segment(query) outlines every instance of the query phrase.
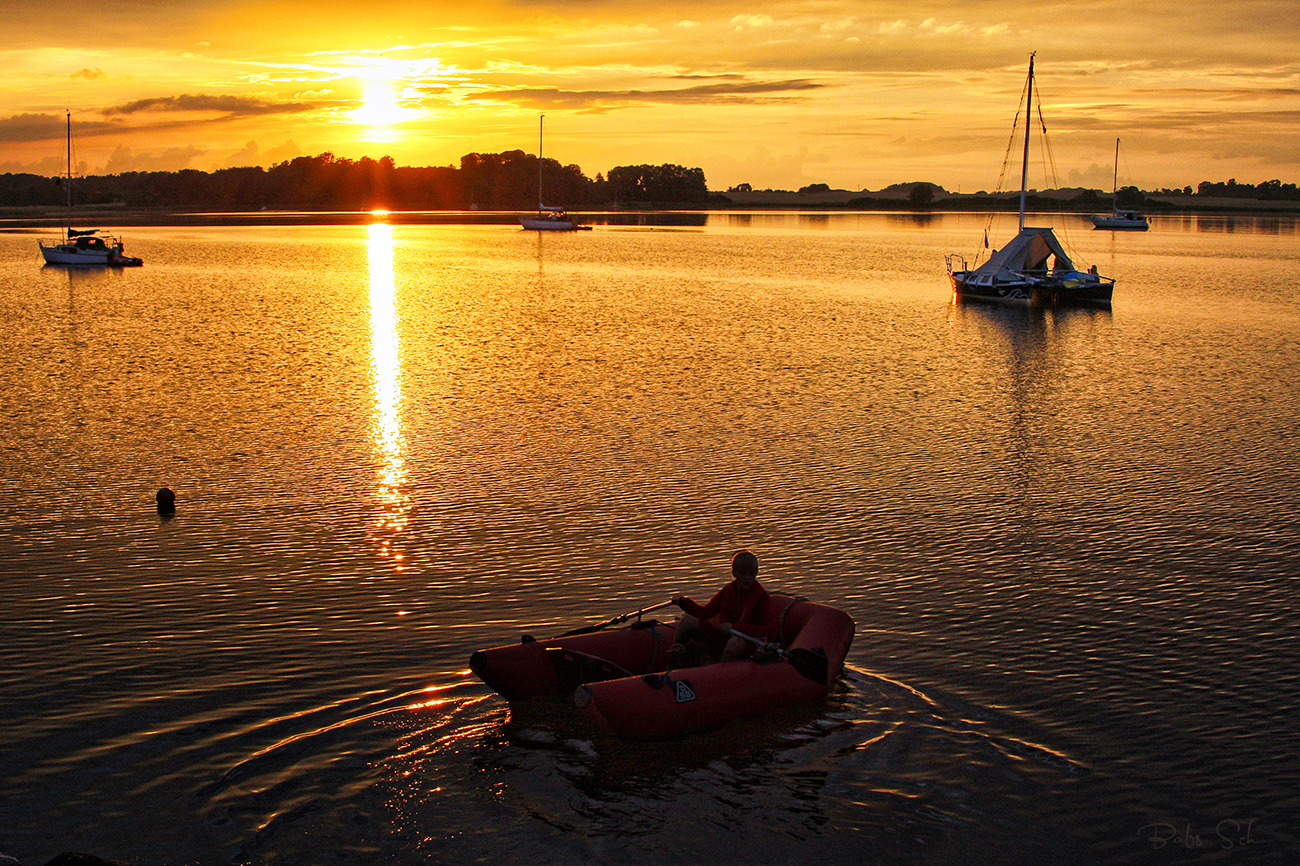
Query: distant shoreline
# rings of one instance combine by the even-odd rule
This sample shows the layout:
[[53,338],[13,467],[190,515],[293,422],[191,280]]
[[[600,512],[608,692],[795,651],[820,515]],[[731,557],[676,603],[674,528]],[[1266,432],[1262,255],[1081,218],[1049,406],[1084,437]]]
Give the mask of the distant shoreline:
[[[877,213],[927,215],[1016,212],[1018,196],[991,195],[949,196],[921,209],[904,200],[877,198],[856,193],[814,194],[772,192],[741,194],[728,203],[714,201],[704,205],[664,204],[656,207],[575,209],[572,213],[595,224],[634,225],[651,216],[663,224],[701,224],[709,213]],[[465,210],[393,211],[270,210],[247,212],[196,212],[163,208],[147,209],[100,206],[77,209],[74,217],[75,227],[293,225],[349,225],[374,223],[379,216],[391,224],[516,224],[521,211]],[[1200,202],[1151,198],[1144,209],[1150,216],[1248,216],[1300,218],[1300,202],[1229,199],[1211,199]],[[67,215],[60,210],[46,207],[0,208],[0,232],[25,232],[62,229]],[[1106,208],[1086,208],[1067,200],[1054,200],[1049,196],[1032,196],[1028,212],[1039,214],[1079,214],[1105,213]]]

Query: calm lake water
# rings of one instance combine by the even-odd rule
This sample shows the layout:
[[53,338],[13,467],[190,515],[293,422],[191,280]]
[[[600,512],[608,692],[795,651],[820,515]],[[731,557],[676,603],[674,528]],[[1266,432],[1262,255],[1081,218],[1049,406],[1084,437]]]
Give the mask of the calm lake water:
[[[1300,855],[1300,662],[1296,634],[1300,538],[1300,250],[1295,219],[1156,218],[1149,234],[1095,233],[1078,217],[1052,217],[1082,261],[1118,279],[1113,310],[1033,313],[953,304],[942,257],[978,249],[984,216],[711,214],[694,226],[600,225],[584,234],[541,236],[504,225],[189,226],[122,229],[140,270],[43,269],[32,232],[0,233],[0,767],[0,852],[35,866],[68,849],[139,864],[621,864],[1294,863]],[[845,675],[826,704],[670,743],[634,746],[603,738],[557,704],[518,715],[467,671],[472,650],[566,630],[685,592],[707,598],[741,546],[758,552],[767,588],[844,608],[858,624]],[[178,491],[177,515],[161,520],[152,497],[164,484]]]

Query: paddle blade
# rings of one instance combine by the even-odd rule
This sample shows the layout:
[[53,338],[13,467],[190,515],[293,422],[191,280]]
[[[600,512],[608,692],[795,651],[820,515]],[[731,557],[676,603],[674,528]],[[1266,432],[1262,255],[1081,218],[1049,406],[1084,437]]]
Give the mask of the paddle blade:
[[829,681],[829,663],[825,652],[820,649],[795,648],[788,652],[787,657],[796,670],[804,677],[824,687]]
[[613,621],[608,621],[598,624],[581,627],[561,634],[556,637],[566,637],[587,634],[597,632],[604,629],[613,623]]

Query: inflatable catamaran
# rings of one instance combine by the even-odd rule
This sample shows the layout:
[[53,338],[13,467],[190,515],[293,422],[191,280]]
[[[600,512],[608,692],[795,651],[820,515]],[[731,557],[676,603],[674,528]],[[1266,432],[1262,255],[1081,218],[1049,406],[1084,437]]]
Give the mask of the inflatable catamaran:
[[779,634],[777,642],[763,645],[749,658],[670,671],[669,655],[676,633],[676,624],[643,617],[663,604],[541,641],[525,635],[518,644],[477,651],[470,658],[470,669],[496,692],[514,703],[542,697],[572,695],[573,702],[602,728],[626,740],[662,740],[720,727],[733,720],[768,713],[782,708],[823,699],[838,676],[854,636],[854,620],[841,610],[799,598],[771,595],[772,602],[779,615]]

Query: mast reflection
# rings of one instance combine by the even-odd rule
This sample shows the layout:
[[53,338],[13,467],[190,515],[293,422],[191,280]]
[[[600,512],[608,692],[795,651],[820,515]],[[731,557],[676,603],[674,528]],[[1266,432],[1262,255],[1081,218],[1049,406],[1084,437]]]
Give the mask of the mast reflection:
[[396,539],[407,523],[410,500],[404,488],[407,476],[405,464],[406,445],[400,425],[401,377],[400,352],[395,301],[394,248],[391,224],[375,223],[368,226],[368,257],[372,335],[372,367],[374,378],[375,402],[374,440],[380,461],[377,494],[381,508],[376,522],[380,554],[400,563],[403,557],[395,548]]

